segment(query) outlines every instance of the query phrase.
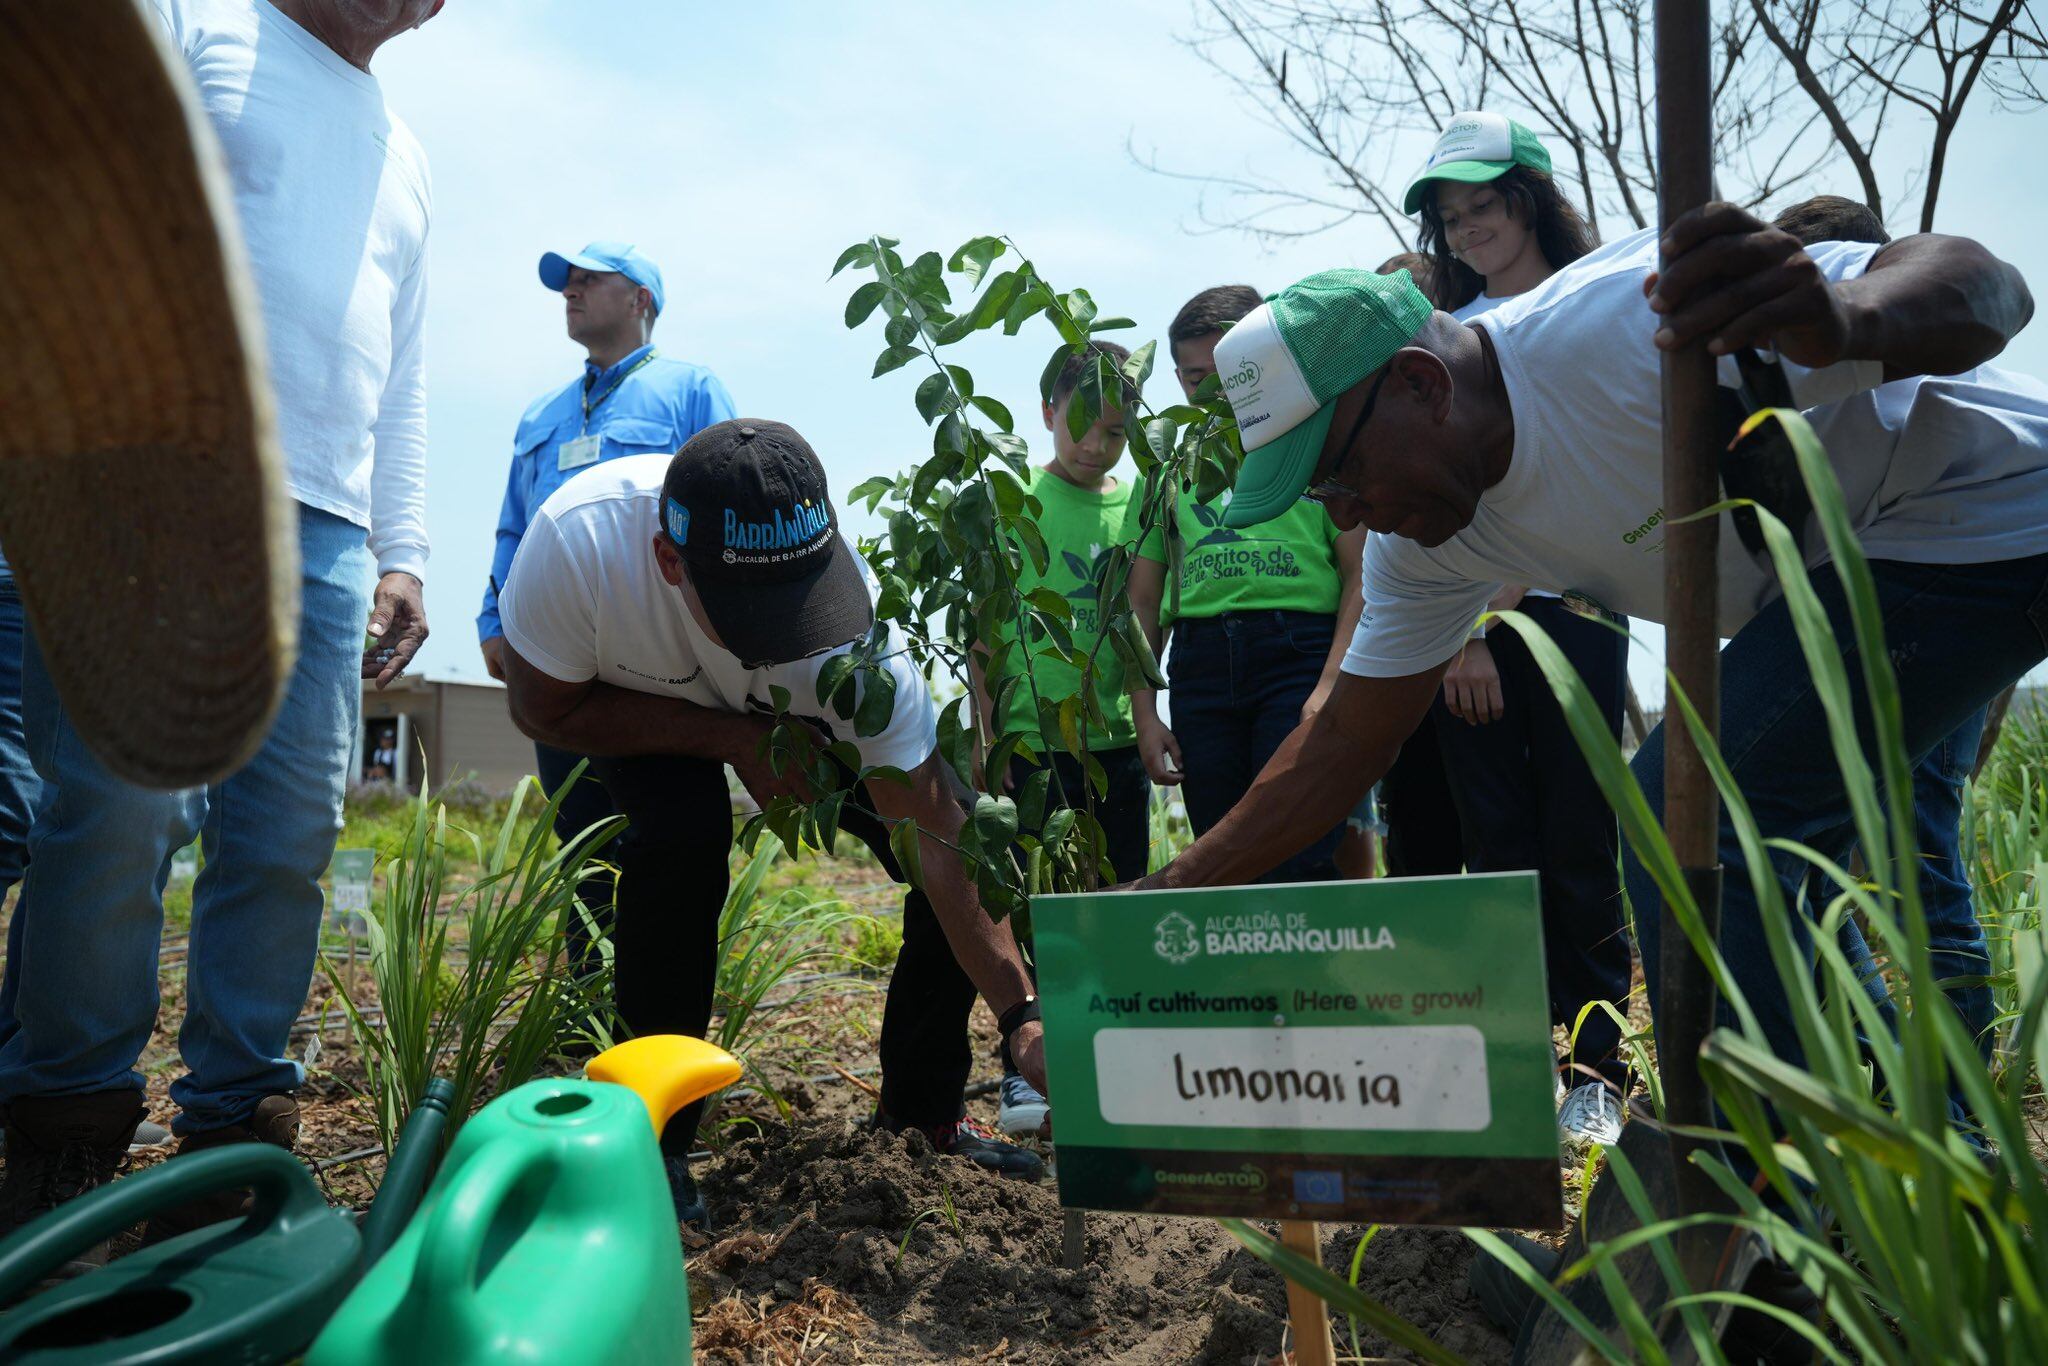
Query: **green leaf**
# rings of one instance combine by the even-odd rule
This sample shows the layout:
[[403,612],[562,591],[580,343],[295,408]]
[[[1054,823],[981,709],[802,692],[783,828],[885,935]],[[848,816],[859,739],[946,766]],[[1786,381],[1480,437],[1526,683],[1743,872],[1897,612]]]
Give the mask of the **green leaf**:
[[939,422],[934,431],[934,454],[958,458],[965,457],[968,452],[968,429],[958,414],[949,412]]
[[919,831],[914,821],[906,818],[896,822],[890,831],[889,842],[892,854],[905,879],[914,887],[923,887]]
[[1121,637],[1131,654],[1133,670],[1138,677],[1126,681],[1132,685],[1160,689],[1166,688],[1167,684],[1149,640],[1135,614],[1127,613],[1121,617],[1118,628]]
[[918,332],[917,323],[906,314],[898,314],[889,318],[885,325],[884,336],[886,344],[893,348],[908,348],[914,343]]
[[854,721],[856,734],[864,738],[880,734],[887,726],[893,715],[897,687],[894,674],[885,668],[874,668],[864,672],[864,683]]
[[[858,665],[857,659],[850,653],[841,653],[827,658],[821,666],[816,679],[816,701],[821,706],[829,705],[834,693],[851,677]],[[842,711],[841,715],[846,716],[848,712]]]
[[1018,828],[1018,811],[1012,799],[1006,796],[994,796],[983,794],[977,800],[971,817],[974,830],[984,850],[993,858],[1015,840]]
[[920,352],[910,347],[891,346],[878,355],[870,378],[877,378],[898,368],[918,358]]
[[848,503],[866,503],[871,510],[881,497],[891,492],[894,486],[894,479],[888,476],[877,476],[863,481],[852,488],[845,496]]
[[1066,348],[1055,352],[1042,372],[1039,385],[1039,391],[1042,401],[1048,404],[1052,402],[1053,386],[1072,352]]
[[848,247],[841,254],[835,263],[828,279],[838,274],[849,265],[864,267],[874,265],[876,258],[875,247],[865,241]]
[[999,514],[1006,519],[1017,518],[1023,514],[1027,497],[1024,487],[1018,479],[1006,469],[990,468],[986,475],[993,490]]
[[1135,320],[1119,316],[1105,319],[1094,320],[1088,324],[1088,331],[1092,334],[1108,331],[1128,329],[1136,326]]
[[915,395],[915,404],[920,415],[929,423],[934,421],[943,413],[952,411],[958,404],[951,390],[947,375],[943,372],[935,372],[920,383]]
[[1039,768],[1030,774],[1020,788],[1016,799],[1021,829],[1037,829],[1042,821],[1052,774],[1050,768]]
[[888,294],[888,286],[880,281],[871,281],[858,287],[849,299],[845,309],[845,324],[850,329],[860,326]]
[[1041,283],[1035,281],[1020,292],[1010,306],[1004,318],[1004,335],[1015,336],[1026,321],[1049,306],[1051,296]]
[[971,400],[972,404],[1000,428],[1004,432],[1012,431],[1013,426],[1012,417],[1008,409],[996,399],[985,395],[975,394]]
[[1024,286],[1016,272],[1004,272],[993,279],[968,315],[973,330],[986,329],[1005,319]]
[[1021,438],[1007,431],[985,433],[985,439],[990,447],[1007,462],[1018,468],[1028,462],[1029,452],[1027,443]]
[[1157,345],[1156,340],[1147,342],[1132,351],[1131,355],[1121,364],[1120,371],[1122,378],[1135,388],[1141,389],[1152,372]]
[[977,236],[957,249],[947,263],[950,270],[965,277],[971,288],[976,287],[990,264],[1008,249],[1000,238],[992,236]]

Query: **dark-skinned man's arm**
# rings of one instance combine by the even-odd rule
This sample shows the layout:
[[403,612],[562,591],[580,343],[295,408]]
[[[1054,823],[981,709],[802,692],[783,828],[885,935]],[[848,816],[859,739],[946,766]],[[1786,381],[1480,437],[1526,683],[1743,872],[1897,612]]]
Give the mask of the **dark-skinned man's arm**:
[[1250,882],[1307,847],[1346,816],[1364,792],[1388,772],[1403,743],[1425,717],[1448,661],[1423,673],[1395,678],[1373,678],[1343,673],[1324,706],[1310,720],[1299,725],[1269,761],[1244,797],[1215,825],[1169,865],[1135,884],[1143,889],[1236,885]]
[[1665,316],[1656,344],[1668,350],[1705,338],[1714,354],[1774,346],[1788,361],[1816,370],[1847,359],[1882,362],[1885,380],[1961,373],[1995,358],[2032,317],[2032,296],[2019,272],[1970,239],[1924,233],[1881,247],[1861,276],[1830,284],[1795,237],[1730,204],[1710,204],[1681,216],[1662,238],[1664,265],[1644,282],[1653,309]]

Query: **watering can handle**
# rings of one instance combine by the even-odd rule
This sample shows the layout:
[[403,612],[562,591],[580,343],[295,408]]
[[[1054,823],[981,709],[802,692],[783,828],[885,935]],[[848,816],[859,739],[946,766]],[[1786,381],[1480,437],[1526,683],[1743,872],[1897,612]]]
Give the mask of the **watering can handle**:
[[0,1245],[0,1304],[14,1299],[63,1266],[66,1261],[153,1214],[216,1192],[245,1186],[254,1188],[254,1207],[244,1221],[259,1230],[275,1224],[288,1225],[327,1213],[327,1204],[299,1161],[285,1150],[265,1143],[242,1143],[189,1154],[110,1183],[43,1216]]
[[588,1063],[584,1073],[590,1080],[621,1085],[638,1094],[648,1109],[657,1140],[671,1117],[690,1103],[739,1080],[742,1066],[732,1055],[705,1040],[681,1035],[649,1035],[624,1042],[604,1051]]
[[484,1328],[475,1298],[478,1265],[486,1234],[501,1205],[517,1185],[537,1167],[558,1159],[553,1147],[500,1142],[481,1146],[456,1172],[425,1222],[416,1275],[416,1288],[425,1303],[448,1305],[471,1333]]

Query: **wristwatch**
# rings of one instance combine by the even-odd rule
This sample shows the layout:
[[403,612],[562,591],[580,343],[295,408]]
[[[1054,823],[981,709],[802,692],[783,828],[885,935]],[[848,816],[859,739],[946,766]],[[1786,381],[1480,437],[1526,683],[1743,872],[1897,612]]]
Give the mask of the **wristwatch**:
[[1039,999],[1036,995],[1028,995],[1003,1013],[998,1022],[999,1034],[1006,1042],[1025,1022],[1042,1021]]

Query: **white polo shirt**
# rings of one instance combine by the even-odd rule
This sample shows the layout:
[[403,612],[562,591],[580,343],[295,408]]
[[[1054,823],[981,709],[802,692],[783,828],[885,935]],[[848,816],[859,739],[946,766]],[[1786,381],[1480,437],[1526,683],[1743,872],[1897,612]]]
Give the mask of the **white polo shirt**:
[[[848,652],[850,644],[789,664],[753,669],[704,635],[678,589],[663,579],[652,543],[658,533],[660,491],[671,456],[656,454],[613,459],[570,479],[543,503],[526,532],[498,598],[506,641],[528,664],[567,684],[597,679],[619,687],[685,700],[714,710],[771,714],[774,688],[786,689],[791,713],[812,721],[830,736],[853,743],[865,765],[913,770],[936,750],[936,710],[927,685],[892,623],[884,664],[896,683],[893,713],[881,733],[863,738],[817,696],[817,677],[828,659]],[[862,565],[871,598],[879,588]]]
[[[1651,621],[1663,620],[1663,521],[1661,459],[1660,355],[1652,339],[1662,320],[1648,308],[1641,282],[1657,262],[1657,233],[1648,230],[1610,244],[1473,320],[1494,343],[1515,420],[1510,470],[1482,496],[1471,524],[1435,549],[1393,535],[1371,537],[1366,552],[1365,607],[1342,667],[1362,676],[1398,677],[1427,671],[1453,656],[1489,598],[1505,583],[1583,593],[1616,612]],[[1960,376],[1883,384],[1880,364],[1856,360],[1813,372],[1787,365],[1796,398],[1826,445],[1854,525],[1870,558],[1920,563],[1983,563],[2048,553],[2048,385],[1989,367]],[[1730,637],[1778,592],[1774,574],[1726,530],[1720,539],[1718,616],[1721,635]],[[1831,242],[1808,249],[1829,279],[1860,276],[1879,247]],[[1734,362],[1727,358],[1722,382],[1735,383]]]

